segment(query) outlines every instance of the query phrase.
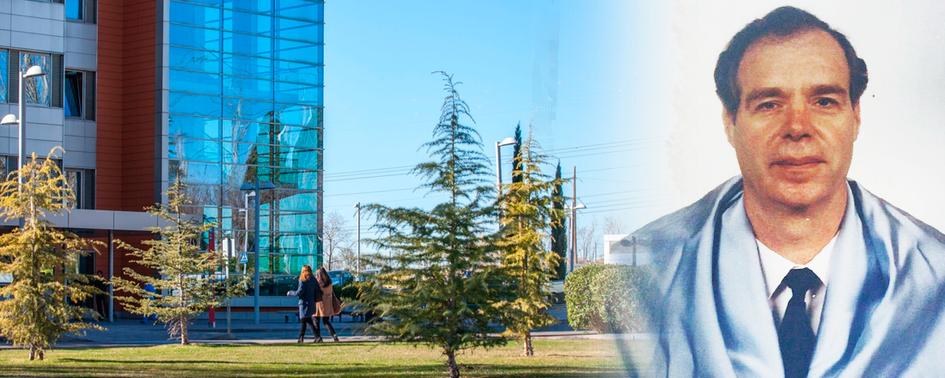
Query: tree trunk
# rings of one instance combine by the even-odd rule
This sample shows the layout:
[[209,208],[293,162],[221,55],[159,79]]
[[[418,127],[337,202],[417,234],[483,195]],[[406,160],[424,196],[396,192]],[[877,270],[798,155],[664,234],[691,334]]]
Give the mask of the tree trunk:
[[532,356],[534,355],[534,351],[532,342],[532,338],[530,332],[525,332],[523,339],[523,345],[524,349],[523,354],[525,356]]
[[187,320],[185,316],[181,316],[179,319],[180,323],[181,337],[181,345],[188,345],[189,343],[189,339],[187,325]]
[[459,368],[456,362],[455,355],[455,351],[446,351],[447,358],[447,362],[449,373],[449,378],[460,378],[460,373]]

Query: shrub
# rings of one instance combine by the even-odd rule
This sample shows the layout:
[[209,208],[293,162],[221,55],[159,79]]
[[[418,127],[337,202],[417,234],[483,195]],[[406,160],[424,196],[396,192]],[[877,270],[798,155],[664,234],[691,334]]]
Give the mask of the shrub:
[[599,323],[600,319],[595,319],[596,314],[595,307],[592,302],[592,295],[594,292],[591,288],[591,282],[593,277],[606,267],[602,264],[590,264],[577,269],[566,276],[564,285],[565,301],[567,305],[567,311],[568,321],[571,327],[576,329],[581,328],[591,328],[591,323]]
[[565,284],[565,294],[568,310],[568,321],[572,328],[587,328],[606,333],[639,332],[647,330],[644,305],[650,276],[646,268],[637,266],[595,264],[586,266],[572,272],[567,278]]

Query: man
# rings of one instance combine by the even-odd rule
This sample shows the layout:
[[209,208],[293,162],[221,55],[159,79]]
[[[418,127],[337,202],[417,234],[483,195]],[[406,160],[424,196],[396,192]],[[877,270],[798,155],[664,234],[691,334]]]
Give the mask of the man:
[[941,320],[945,303],[945,236],[846,179],[860,123],[859,99],[867,84],[866,66],[846,37],[809,13],[784,6],[755,21],[736,34],[719,57],[715,73],[717,92],[724,106],[722,119],[742,174],[722,184],[693,205],[655,221],[633,234],[639,240],[650,241],[660,272],[654,318],[658,333],[657,372],[669,376],[902,376],[941,374],[945,369],[945,322]]

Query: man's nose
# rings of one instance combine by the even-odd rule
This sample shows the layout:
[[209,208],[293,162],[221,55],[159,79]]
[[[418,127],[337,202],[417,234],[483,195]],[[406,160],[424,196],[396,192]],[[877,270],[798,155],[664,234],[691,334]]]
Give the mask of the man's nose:
[[787,114],[784,127],[784,137],[793,141],[799,141],[807,137],[810,137],[813,126],[811,122],[811,117],[810,110],[806,104],[800,103],[794,103],[791,107]]

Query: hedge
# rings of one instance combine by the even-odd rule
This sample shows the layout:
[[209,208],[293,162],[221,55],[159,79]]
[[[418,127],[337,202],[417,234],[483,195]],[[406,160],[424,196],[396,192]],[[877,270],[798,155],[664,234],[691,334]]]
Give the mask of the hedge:
[[582,267],[570,273],[566,278],[564,287],[569,326],[576,329],[589,329],[606,333],[643,332],[647,330],[646,322],[645,303],[646,287],[650,281],[650,275],[646,267],[619,265],[591,264]]

